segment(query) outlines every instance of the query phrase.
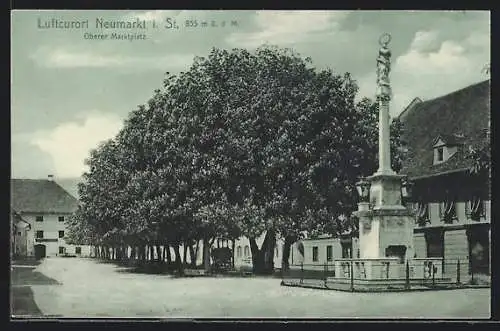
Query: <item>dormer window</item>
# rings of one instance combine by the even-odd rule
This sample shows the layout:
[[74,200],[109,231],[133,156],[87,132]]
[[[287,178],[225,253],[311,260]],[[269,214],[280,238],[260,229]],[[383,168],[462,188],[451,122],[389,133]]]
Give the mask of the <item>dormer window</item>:
[[444,147],[440,147],[436,149],[436,161],[439,162],[443,162],[444,158]]
[[456,135],[440,135],[434,139],[433,145],[434,153],[434,158],[433,165],[439,164],[447,161],[451,157],[458,151],[458,147],[461,146],[461,142],[464,136],[455,134]]

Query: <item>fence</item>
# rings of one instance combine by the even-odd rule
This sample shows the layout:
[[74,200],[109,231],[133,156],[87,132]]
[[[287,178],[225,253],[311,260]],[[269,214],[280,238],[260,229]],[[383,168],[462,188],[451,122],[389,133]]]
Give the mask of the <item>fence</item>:
[[372,288],[383,289],[401,289],[405,290],[427,288],[454,287],[468,285],[491,285],[490,264],[472,263],[468,260],[446,260],[435,258],[423,259],[415,259],[404,262],[397,260],[382,259],[378,260],[343,259],[322,264],[309,264],[291,265],[289,270],[282,270],[282,279],[284,284],[301,286],[329,288],[354,291]]

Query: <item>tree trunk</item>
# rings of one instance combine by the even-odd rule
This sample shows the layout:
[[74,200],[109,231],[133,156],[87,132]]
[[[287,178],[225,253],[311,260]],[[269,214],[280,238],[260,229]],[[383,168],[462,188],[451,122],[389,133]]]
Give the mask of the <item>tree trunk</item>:
[[260,256],[262,255],[260,250],[259,249],[257,244],[255,238],[251,237],[252,238],[249,238],[251,252],[253,272],[257,274],[261,273],[263,268],[263,258]]
[[187,264],[187,258],[186,260],[187,256],[188,246],[186,242],[184,242],[183,245],[183,258],[182,260],[183,264]]
[[175,257],[175,263],[180,276],[182,276],[184,275],[183,264],[181,258],[180,248],[178,244],[176,244],[174,245]]
[[172,262],[170,247],[169,243],[168,245],[167,243],[165,247],[166,249],[166,256],[167,262],[170,266]]
[[274,231],[268,231],[268,233],[266,233],[266,237],[269,236],[269,239],[267,243],[267,245],[262,248],[266,250],[264,252],[265,260],[265,273],[268,274],[273,274],[274,270],[274,262],[276,243],[276,236]]
[[199,246],[200,240],[197,240],[196,242],[195,255],[194,253],[195,259],[195,266],[197,263],[197,259],[199,250]]
[[285,271],[289,270],[289,260],[291,248],[291,245],[296,241],[296,237],[292,236],[286,236],[283,248],[282,257],[282,270]]
[[235,267],[235,257],[234,259],[235,253],[235,241],[233,238],[232,243],[232,254],[231,258],[232,266],[233,270]]
[[267,230],[261,249],[259,249],[257,244],[255,238],[249,238],[251,251],[252,255],[253,271],[256,274],[272,274],[274,270],[274,261],[275,237],[275,232],[272,230]]
[[143,263],[146,259],[146,247],[143,243],[140,247],[139,253],[140,259]]
[[203,261],[204,269],[206,273],[210,272],[210,248],[211,244],[209,239],[208,238],[204,238],[203,241],[203,251],[202,253],[203,257]]
[[190,263],[191,267],[194,268],[196,267],[196,260],[195,253],[193,245],[189,245],[189,247]]
[[156,247],[157,253],[157,261],[161,262],[163,261],[164,263],[164,259],[162,254],[163,252],[161,251],[163,251],[161,247],[159,246],[161,245],[157,245]]

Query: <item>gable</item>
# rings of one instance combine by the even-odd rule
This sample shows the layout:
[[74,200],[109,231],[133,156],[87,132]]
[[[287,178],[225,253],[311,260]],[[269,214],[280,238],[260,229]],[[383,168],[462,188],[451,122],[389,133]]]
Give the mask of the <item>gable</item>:
[[439,147],[446,146],[446,143],[439,137],[435,139],[433,143],[433,148],[437,148]]

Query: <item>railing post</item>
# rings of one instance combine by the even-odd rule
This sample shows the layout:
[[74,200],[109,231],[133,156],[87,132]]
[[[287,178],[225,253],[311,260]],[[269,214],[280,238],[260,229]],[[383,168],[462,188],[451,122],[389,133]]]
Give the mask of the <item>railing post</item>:
[[351,260],[350,267],[350,278],[351,282],[350,287],[352,293],[354,290],[354,273],[353,262],[354,264],[353,260]]
[[435,286],[435,274],[437,267],[434,266],[434,263],[432,266],[432,285]]
[[470,283],[473,285],[474,283],[474,268],[475,266],[473,261],[475,260],[471,259],[470,265],[471,279]]
[[457,285],[460,285],[461,281],[460,276],[460,259],[457,259]]
[[324,284],[325,288],[327,286],[328,270],[328,265],[329,264],[325,263],[324,268]]
[[408,291],[410,288],[410,273],[409,266],[409,262],[407,259],[406,264],[406,276],[405,274],[406,282],[405,287]]
[[303,273],[304,271],[303,266],[303,262],[301,262],[301,269],[300,280],[300,284],[303,284]]

